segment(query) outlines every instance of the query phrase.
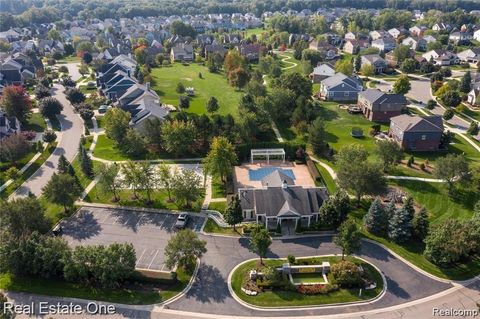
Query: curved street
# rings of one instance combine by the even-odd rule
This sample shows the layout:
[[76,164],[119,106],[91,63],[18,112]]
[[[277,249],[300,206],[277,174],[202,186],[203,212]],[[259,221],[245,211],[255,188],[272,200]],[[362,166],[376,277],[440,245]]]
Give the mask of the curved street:
[[51,155],[32,176],[23,183],[12,195],[12,197],[18,197],[27,196],[31,192],[36,196],[40,196],[42,192],[42,188],[45,186],[57,169],[59,157],[63,154],[69,161],[73,160],[77,152],[79,142],[84,129],[83,120],[75,113],[71,104],[66,98],[63,92],[64,88],[61,84],[54,84],[52,90],[52,96],[59,100],[64,107],[63,111],[57,117],[61,125],[62,131],[57,133],[59,141],[57,147]]
[[[227,237],[200,235],[202,239],[206,240],[208,252],[203,256],[197,277],[192,286],[182,297],[164,306],[139,306],[117,305],[117,317],[136,318],[190,318],[201,317],[205,318],[237,316],[247,318],[269,317],[322,316],[342,314],[344,318],[359,318],[361,314],[367,313],[378,316],[373,318],[399,318],[399,310],[406,302],[409,310],[414,305],[421,308],[424,303],[421,299],[444,292],[450,292],[454,289],[459,289],[445,297],[439,296],[434,298],[446,298],[445,303],[455,303],[462,299],[470,289],[433,279],[415,270],[380,246],[367,242],[363,242],[361,251],[358,255],[377,266],[383,273],[387,281],[387,290],[385,295],[376,302],[347,306],[275,311],[271,310],[265,311],[248,308],[240,304],[230,295],[227,284],[227,279],[230,272],[235,266],[245,260],[257,257],[248,250],[248,239]],[[296,257],[340,253],[338,247],[333,244],[331,236],[321,237],[286,239],[277,239],[273,241],[268,257],[283,257],[293,253]],[[35,301],[43,301],[68,303],[73,301],[67,298],[39,296],[13,292],[9,292],[8,296],[17,303],[23,303]],[[479,301],[478,290],[477,297],[469,297],[470,302]],[[74,300],[76,304],[85,304],[86,301]],[[473,285],[474,293],[478,286],[478,280]],[[387,316],[383,309],[387,309],[391,315]],[[431,302],[439,306],[443,305],[433,300]],[[428,306],[425,307],[423,314],[428,312]],[[465,294],[459,293],[460,288]]]

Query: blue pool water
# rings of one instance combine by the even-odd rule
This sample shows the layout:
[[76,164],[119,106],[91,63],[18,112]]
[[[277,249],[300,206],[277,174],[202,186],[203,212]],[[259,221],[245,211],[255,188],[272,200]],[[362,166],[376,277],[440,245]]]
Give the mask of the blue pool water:
[[249,175],[249,180],[252,181],[260,181],[266,176],[277,170],[289,177],[295,180],[295,176],[292,170],[290,169],[284,169],[276,167],[263,167],[265,168],[261,168],[253,170],[249,169],[248,173]]

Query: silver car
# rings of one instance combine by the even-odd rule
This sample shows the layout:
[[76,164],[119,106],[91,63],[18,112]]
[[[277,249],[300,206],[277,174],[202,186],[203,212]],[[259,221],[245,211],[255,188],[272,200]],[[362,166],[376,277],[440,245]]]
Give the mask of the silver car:
[[177,229],[183,229],[186,227],[188,220],[189,217],[187,213],[182,213],[178,215],[177,220],[174,226]]

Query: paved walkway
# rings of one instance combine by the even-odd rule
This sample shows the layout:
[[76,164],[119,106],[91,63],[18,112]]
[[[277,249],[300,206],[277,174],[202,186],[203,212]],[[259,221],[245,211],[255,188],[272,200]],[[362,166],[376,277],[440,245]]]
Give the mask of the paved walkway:
[[42,188],[46,185],[52,176],[57,171],[58,159],[63,154],[71,163],[76,155],[81,135],[83,134],[84,126],[83,121],[79,115],[75,114],[72,106],[63,93],[64,87],[58,84],[54,84],[52,90],[52,96],[59,100],[64,107],[62,113],[57,117],[62,128],[61,132],[57,132],[59,139],[58,145],[52,154],[33,175],[24,182],[14,193],[12,197],[18,197],[27,196],[31,192],[36,196],[40,196],[42,192]]

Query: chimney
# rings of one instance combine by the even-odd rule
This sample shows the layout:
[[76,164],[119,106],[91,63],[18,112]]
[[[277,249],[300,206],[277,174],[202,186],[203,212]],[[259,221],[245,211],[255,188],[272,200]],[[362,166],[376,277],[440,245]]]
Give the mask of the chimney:
[[119,43],[117,45],[117,51],[120,55],[121,49],[121,47]]
[[131,77],[131,73],[130,69],[127,69],[127,76],[130,77]]
[[282,189],[287,189],[288,187],[287,181],[285,180],[283,180],[282,187]]
[[147,92],[148,91],[150,91],[150,82],[146,82],[145,84]]

